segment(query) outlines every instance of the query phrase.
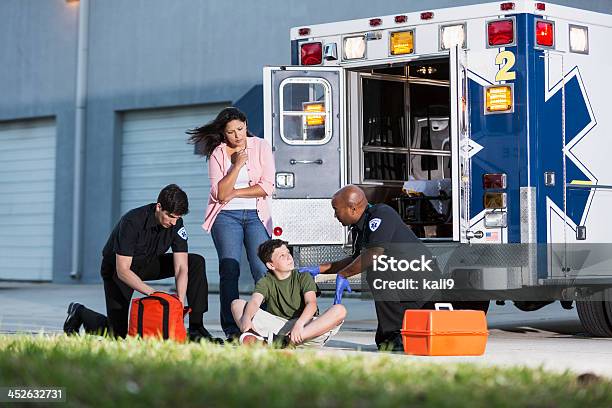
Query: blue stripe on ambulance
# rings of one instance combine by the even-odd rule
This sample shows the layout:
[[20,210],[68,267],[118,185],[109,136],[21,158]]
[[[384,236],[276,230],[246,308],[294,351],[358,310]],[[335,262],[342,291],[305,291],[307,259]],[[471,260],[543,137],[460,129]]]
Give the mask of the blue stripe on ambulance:
[[[516,73],[516,79],[511,81],[514,85],[514,113],[484,115],[484,88],[477,81],[469,80],[469,88],[471,139],[484,148],[472,157],[472,184],[470,212],[470,217],[474,218],[484,210],[482,178],[485,173],[507,173],[508,231],[508,242],[515,243],[520,242],[520,186],[526,183],[527,164],[526,153],[522,147],[527,139],[526,88],[526,75],[527,71],[526,56],[526,42],[517,40],[517,45],[513,47],[506,47],[505,50],[511,51],[516,57],[515,65],[513,69]],[[517,33],[523,33],[527,14],[516,15],[517,27]]]

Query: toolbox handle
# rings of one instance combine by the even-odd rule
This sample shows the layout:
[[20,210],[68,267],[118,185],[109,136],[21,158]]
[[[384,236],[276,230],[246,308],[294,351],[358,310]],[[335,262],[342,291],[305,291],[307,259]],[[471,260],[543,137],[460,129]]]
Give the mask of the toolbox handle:
[[453,311],[453,307],[451,303],[435,303],[435,305],[434,306],[436,311],[442,310],[446,310]]

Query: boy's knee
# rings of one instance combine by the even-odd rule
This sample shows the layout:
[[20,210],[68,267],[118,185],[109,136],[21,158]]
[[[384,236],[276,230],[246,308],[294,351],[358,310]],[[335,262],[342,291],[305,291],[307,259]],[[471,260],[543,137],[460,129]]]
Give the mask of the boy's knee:
[[333,306],[335,315],[340,321],[345,319],[347,312],[346,308],[342,305],[340,304],[338,304]]

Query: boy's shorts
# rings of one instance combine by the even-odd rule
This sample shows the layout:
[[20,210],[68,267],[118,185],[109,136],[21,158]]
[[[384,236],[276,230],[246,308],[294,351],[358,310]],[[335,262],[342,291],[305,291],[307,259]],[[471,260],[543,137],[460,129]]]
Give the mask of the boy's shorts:
[[[254,331],[261,336],[267,339],[273,335],[287,335],[291,330],[298,319],[296,318],[288,320],[270,313],[260,308],[255,314],[252,321]],[[328,332],[302,343],[301,346],[310,347],[323,347],[328,340],[338,332],[343,323],[342,322]],[[318,317],[313,317],[311,321],[316,319]]]

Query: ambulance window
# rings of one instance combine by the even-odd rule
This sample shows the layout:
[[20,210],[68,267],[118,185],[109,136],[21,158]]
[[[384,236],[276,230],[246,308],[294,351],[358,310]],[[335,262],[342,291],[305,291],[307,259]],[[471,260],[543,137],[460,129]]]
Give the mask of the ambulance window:
[[291,77],[281,81],[279,92],[280,104],[280,133],[282,140],[289,144],[295,145],[314,144],[325,144],[331,139],[332,131],[331,92],[331,87],[328,81],[322,78]]

